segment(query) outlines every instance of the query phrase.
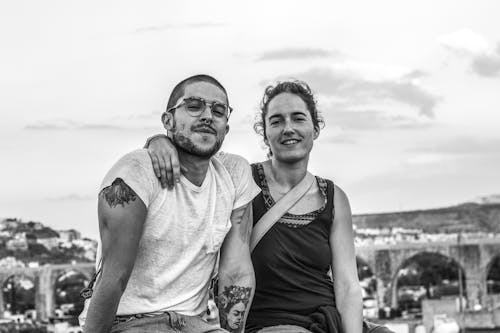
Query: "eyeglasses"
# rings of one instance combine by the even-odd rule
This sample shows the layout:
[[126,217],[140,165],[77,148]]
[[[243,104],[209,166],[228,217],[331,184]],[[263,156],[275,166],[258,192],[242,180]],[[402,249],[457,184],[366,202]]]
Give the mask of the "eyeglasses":
[[204,99],[200,97],[189,97],[184,99],[176,105],[166,110],[169,112],[180,107],[180,106],[184,105],[186,106],[186,110],[191,116],[195,117],[199,117],[205,110],[207,105],[209,105],[213,116],[217,118],[221,118],[225,117],[228,118],[231,113],[233,109],[229,106],[223,103],[217,102],[216,101],[208,102]]

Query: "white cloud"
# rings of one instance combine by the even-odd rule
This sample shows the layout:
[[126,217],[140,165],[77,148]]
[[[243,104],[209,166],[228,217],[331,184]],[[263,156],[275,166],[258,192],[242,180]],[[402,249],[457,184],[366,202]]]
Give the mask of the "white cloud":
[[482,36],[468,29],[462,29],[447,35],[442,36],[438,38],[438,42],[442,45],[451,49],[458,52],[463,52],[476,55],[481,54],[488,53],[490,50],[490,46],[487,40]]
[[442,45],[460,56],[468,58],[470,62],[471,69],[477,74],[484,77],[495,77],[500,75],[500,42],[496,45],[477,33],[467,29],[463,29],[438,38],[438,42]]
[[434,115],[434,110],[440,98],[421,87],[414,76],[415,71],[408,72],[401,76],[390,79],[389,78],[376,80],[377,79],[368,78],[362,73],[333,68],[323,67],[311,69],[305,72],[294,75],[294,77],[304,80],[310,84],[314,91],[327,96],[336,98],[351,106],[368,105],[369,107],[384,101],[401,103],[417,109],[420,115],[432,118]]

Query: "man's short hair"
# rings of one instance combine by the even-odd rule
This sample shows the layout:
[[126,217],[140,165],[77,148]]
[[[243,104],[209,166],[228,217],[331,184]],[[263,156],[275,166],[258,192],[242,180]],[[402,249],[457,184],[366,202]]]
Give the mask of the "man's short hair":
[[199,74],[187,78],[178,83],[174,88],[171,93],[168,102],[167,106],[167,110],[175,106],[179,98],[183,96],[185,92],[185,87],[190,84],[197,82],[206,82],[214,85],[221,89],[226,96],[228,106],[229,104],[228,98],[226,90],[221,83],[211,76],[204,74]]

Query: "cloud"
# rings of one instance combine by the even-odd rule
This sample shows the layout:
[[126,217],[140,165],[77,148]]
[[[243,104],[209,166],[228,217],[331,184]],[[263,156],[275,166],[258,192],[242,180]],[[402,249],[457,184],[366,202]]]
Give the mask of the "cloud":
[[54,201],[58,202],[65,201],[86,201],[95,200],[97,196],[88,195],[70,194],[62,196],[46,198],[46,200],[54,202]]
[[383,130],[394,129],[418,129],[430,127],[430,123],[415,118],[397,115],[389,115],[382,111],[378,110],[353,110],[355,109],[337,110],[334,105],[332,108],[333,112],[328,112],[328,119],[325,119],[327,124],[331,122],[344,130],[367,131],[385,129]]
[[500,138],[479,138],[462,136],[429,145],[415,148],[408,150],[410,152],[435,154],[448,155],[500,155],[499,147],[500,147]]
[[198,22],[200,23],[192,23],[173,25],[175,24],[170,24],[150,26],[138,28],[134,30],[134,33],[151,33],[164,31],[174,29],[190,29],[211,28],[215,28],[224,26],[224,24],[220,23]]
[[298,48],[287,48],[283,49],[264,52],[256,61],[284,60],[291,59],[321,58],[326,58],[339,56],[341,54],[336,51],[330,51],[322,49]]
[[68,120],[56,120],[52,122],[37,122],[33,124],[26,125],[23,129],[31,131],[33,130],[40,131],[52,131],[56,130],[58,131],[65,130],[88,131],[129,131],[158,130],[158,127],[138,125],[133,126],[121,125],[111,125],[108,123],[81,123]]
[[313,87],[316,92],[345,101],[345,103],[352,105],[359,105],[362,103],[378,103],[382,101],[389,101],[402,103],[408,105],[417,109],[420,115],[430,118],[434,117],[434,110],[440,98],[424,90],[414,78],[424,75],[424,72],[414,71],[394,79],[383,79],[377,80],[364,78],[355,72],[338,69],[324,68],[315,68],[305,72],[294,76],[306,81]]
[[499,76],[500,72],[500,49],[497,55],[481,55],[474,58],[472,62],[472,69],[478,74],[482,76],[489,77],[494,77]]
[[67,129],[67,127],[58,125],[57,124],[53,124],[41,122],[39,122],[37,123],[25,126],[24,129],[29,130],[49,130],[51,131],[56,130],[63,130]]
[[482,36],[468,29],[463,29],[437,39],[439,43],[457,55],[465,58],[470,61],[470,67],[477,75],[485,77],[500,77],[500,42],[496,46],[488,41]]
[[447,35],[442,36],[438,38],[438,42],[442,45],[457,53],[474,54],[481,54],[489,51],[489,44],[487,40],[482,36],[468,29],[462,29]]

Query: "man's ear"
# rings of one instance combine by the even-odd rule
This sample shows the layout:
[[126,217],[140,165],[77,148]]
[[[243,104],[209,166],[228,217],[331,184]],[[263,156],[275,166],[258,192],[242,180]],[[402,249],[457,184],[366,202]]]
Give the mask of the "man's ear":
[[165,129],[168,131],[172,130],[174,127],[174,115],[170,112],[164,112],[161,117],[162,123]]
[[226,128],[225,135],[229,134],[228,133],[230,128],[228,124],[227,123]]

